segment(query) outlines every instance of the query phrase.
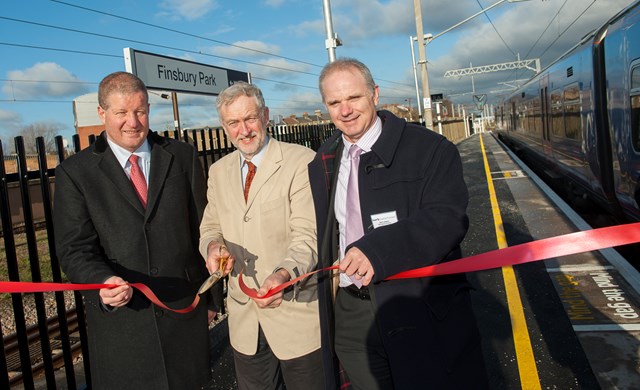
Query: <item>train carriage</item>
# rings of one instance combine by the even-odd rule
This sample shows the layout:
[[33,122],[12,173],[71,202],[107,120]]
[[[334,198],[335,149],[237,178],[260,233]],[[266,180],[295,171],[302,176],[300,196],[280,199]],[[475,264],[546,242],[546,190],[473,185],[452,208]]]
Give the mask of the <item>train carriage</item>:
[[505,99],[502,106],[500,138],[512,147],[529,164],[559,188],[573,203],[581,203],[585,200],[597,203],[610,213],[632,220],[640,220],[640,211],[638,206],[640,169],[640,23],[640,2],[636,2],[608,21],[605,25],[585,37],[579,43]]

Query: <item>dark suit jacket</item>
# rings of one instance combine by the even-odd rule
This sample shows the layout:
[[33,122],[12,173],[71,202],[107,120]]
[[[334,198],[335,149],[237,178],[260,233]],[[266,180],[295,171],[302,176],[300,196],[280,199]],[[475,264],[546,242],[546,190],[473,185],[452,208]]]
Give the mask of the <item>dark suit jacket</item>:
[[[56,168],[54,220],[57,253],[63,270],[72,283],[103,283],[109,276],[117,275],[129,282],[146,283],[166,305],[175,308],[184,308],[194,299],[198,287],[208,274],[197,248],[199,223],[206,203],[206,192],[203,170],[192,146],[151,133],[147,136],[151,146],[151,161],[147,210],[142,207],[128,178],[109,147],[104,134],[91,146],[66,160]],[[84,294],[88,324],[91,371],[94,389],[198,389],[209,380],[208,330],[205,304],[188,314],[176,314],[154,306],[137,290],[127,306],[109,312],[101,305],[97,290]]]
[[[386,111],[379,111],[383,124],[382,133],[370,152],[360,155],[359,185],[362,220],[365,236],[352,244],[364,252],[371,262],[375,272],[370,289],[376,310],[376,323],[389,358],[396,389],[427,388],[481,388],[484,375],[478,333],[468,294],[469,286],[464,275],[390,281],[384,279],[399,272],[454,259],[461,257],[459,245],[466,233],[468,226],[466,211],[469,196],[463,179],[461,161],[456,147],[441,136],[420,126],[409,124]],[[337,257],[337,236],[334,210],[335,184],[343,142],[339,130],[320,149],[309,167],[310,180],[317,214],[319,259],[327,266]],[[334,376],[335,370],[332,344],[334,323],[329,278],[321,278],[320,305],[325,369],[328,382]],[[398,219],[396,223],[375,228],[371,216],[394,211]]]

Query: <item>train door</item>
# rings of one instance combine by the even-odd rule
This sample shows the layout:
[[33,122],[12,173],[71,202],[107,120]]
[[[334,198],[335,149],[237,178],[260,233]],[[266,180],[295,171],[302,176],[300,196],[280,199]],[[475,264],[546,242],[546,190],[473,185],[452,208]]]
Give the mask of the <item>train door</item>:
[[549,77],[548,74],[541,77],[539,86],[540,88],[539,92],[540,98],[540,116],[539,120],[541,125],[542,135],[542,145],[544,153],[548,156],[552,155],[553,151],[551,139],[550,120],[550,109],[548,89],[548,83]]

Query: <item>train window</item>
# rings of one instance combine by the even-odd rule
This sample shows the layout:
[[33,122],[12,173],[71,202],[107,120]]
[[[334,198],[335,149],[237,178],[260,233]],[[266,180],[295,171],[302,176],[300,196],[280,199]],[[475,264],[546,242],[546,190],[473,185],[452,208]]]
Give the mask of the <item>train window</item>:
[[578,84],[572,84],[564,89],[563,95],[564,107],[565,134],[567,138],[581,140],[581,128],[580,105],[580,90]]
[[631,101],[631,130],[633,147],[636,152],[640,151],[640,66],[633,68],[631,75],[631,89],[630,93]]
[[560,90],[556,90],[551,92],[551,97],[550,95],[551,103],[551,117],[552,115],[551,123],[552,135],[560,137],[563,135],[563,119],[562,96]]
[[542,134],[542,126],[541,107],[541,103],[539,98],[535,98],[531,100],[531,123],[532,131],[536,134]]

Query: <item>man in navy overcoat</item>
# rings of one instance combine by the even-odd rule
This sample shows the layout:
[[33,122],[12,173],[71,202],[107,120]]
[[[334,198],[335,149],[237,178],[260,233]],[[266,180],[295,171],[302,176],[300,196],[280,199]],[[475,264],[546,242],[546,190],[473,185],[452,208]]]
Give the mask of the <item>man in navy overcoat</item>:
[[[456,259],[461,256],[460,246],[468,227],[467,208],[468,194],[463,178],[461,161],[457,148],[443,137],[423,127],[408,123],[387,111],[375,112],[379,92],[367,67],[355,59],[340,59],[325,66],[320,77],[320,88],[323,100],[338,130],[321,146],[308,168],[316,208],[320,267],[326,267],[338,259],[343,280],[328,275],[320,279],[319,295],[325,376],[330,388],[338,388],[340,379],[335,377],[339,367],[343,367],[354,389],[480,389],[487,387],[479,335],[469,295],[470,286],[464,274],[437,277],[384,281],[388,277],[400,272]],[[350,244],[345,239],[347,185],[351,160],[346,150],[356,145],[362,150],[357,171],[360,210],[363,236]]]

